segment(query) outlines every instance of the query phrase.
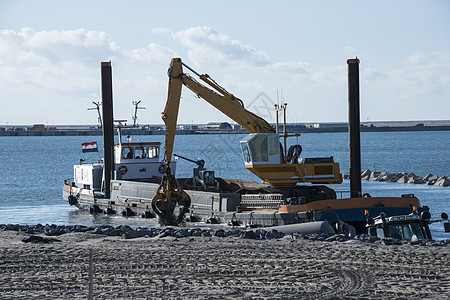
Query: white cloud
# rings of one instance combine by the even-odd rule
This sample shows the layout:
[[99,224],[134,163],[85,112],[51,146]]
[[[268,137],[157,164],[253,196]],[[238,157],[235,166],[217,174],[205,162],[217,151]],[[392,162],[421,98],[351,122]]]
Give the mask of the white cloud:
[[191,27],[173,34],[174,39],[184,46],[188,47],[188,57],[195,65],[202,66],[219,66],[223,67],[226,66],[233,69],[244,69],[248,67],[255,68],[262,68],[262,70],[286,76],[294,76],[307,74],[307,63],[301,62],[285,62],[275,61],[269,57],[269,55],[262,51],[253,48],[240,41],[231,38],[227,35],[215,29],[204,26],[202,27]]
[[178,41],[183,45],[189,47],[188,54],[190,60],[199,65],[211,64],[220,65],[228,65],[237,61],[250,63],[257,66],[267,66],[270,62],[269,58],[264,52],[256,50],[237,40],[232,39],[228,36],[215,29],[204,26],[202,27],[191,27],[173,34],[174,39]]
[[357,52],[357,49],[349,46],[345,46],[344,49],[345,52],[349,53],[353,53]]
[[307,71],[308,63],[300,62],[273,62],[267,66],[266,65],[266,69],[272,72],[278,73],[282,73],[286,75],[306,75],[310,73]]
[[418,98],[423,100],[428,99],[434,101],[442,97],[436,97],[436,94],[449,93],[450,88],[446,83],[445,77],[446,78],[450,72],[450,52],[446,53],[442,52],[436,53],[420,53],[419,52],[408,57],[404,66],[393,71],[390,75],[391,82],[394,83],[399,91],[398,95],[398,99],[416,99]]
[[417,52],[407,58],[406,63],[407,64],[412,65],[416,65],[421,64],[425,62],[425,56],[424,54],[420,52]]
[[345,64],[338,66],[333,66],[321,68],[320,70],[311,73],[310,80],[317,85],[337,86],[341,86],[346,84],[347,76],[346,78],[347,73]]
[[170,29],[165,27],[155,27],[157,28],[152,28],[151,31],[153,34],[167,34],[171,33]]
[[151,64],[164,62],[167,65],[171,58],[176,56],[176,52],[168,48],[166,48],[154,43],[150,43],[146,48],[140,48],[132,50],[127,56],[132,62]]

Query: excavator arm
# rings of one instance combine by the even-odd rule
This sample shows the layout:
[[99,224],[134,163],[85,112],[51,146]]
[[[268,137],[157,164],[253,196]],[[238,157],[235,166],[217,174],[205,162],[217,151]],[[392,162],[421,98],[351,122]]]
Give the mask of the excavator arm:
[[[175,135],[180,102],[182,86],[184,85],[206,101],[239,124],[251,133],[263,133],[261,132],[275,133],[275,129],[263,119],[244,108],[243,102],[220,86],[206,74],[200,75],[182,62],[180,58],[173,58],[168,73],[169,77],[168,92],[168,96],[165,108],[162,114],[162,118],[165,124],[166,129],[164,153],[165,174],[155,196],[152,200],[152,209],[159,215],[160,223],[164,225],[175,225],[181,222],[184,213],[187,212],[191,201],[187,193],[185,193],[173,175],[171,174],[169,166],[172,158]],[[206,87],[190,76],[191,75],[183,73],[183,66],[195,73],[204,82],[212,88]],[[173,212],[177,204],[183,207],[177,218],[173,216]]]
[[[181,94],[182,85],[186,86],[190,90],[229,117],[244,128],[251,133],[275,133],[275,129],[265,120],[251,112],[245,109],[243,102],[220,86],[211,78],[206,74],[199,74],[182,62],[180,58],[173,58],[168,73],[169,77],[168,96],[166,106],[162,114],[162,118],[166,126],[166,131],[164,159],[166,164],[170,163],[172,154]],[[212,88],[208,88],[200,83],[188,74],[183,73],[183,66],[195,73],[200,79]]]

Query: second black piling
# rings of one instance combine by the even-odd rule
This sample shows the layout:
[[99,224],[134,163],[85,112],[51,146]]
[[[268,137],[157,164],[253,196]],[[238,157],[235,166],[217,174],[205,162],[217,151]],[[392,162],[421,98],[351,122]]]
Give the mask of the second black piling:
[[361,181],[361,157],[360,134],[360,102],[359,79],[359,58],[347,59],[348,69],[348,107],[349,111],[348,115],[349,129],[349,138],[350,160],[350,185],[351,197],[354,198],[361,197],[362,192]]

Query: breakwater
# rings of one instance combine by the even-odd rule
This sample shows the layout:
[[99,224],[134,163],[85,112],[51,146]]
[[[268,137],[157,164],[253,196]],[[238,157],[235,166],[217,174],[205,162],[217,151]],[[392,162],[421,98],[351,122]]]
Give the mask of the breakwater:
[[[361,179],[366,180],[385,182],[409,183],[416,184],[420,184],[433,185],[442,187],[446,187],[450,186],[450,177],[444,176],[440,176],[431,174],[427,174],[425,177],[418,176],[413,173],[408,173],[404,172],[400,173],[392,173],[384,171],[383,172],[379,172],[375,170],[369,170],[367,169],[361,172]],[[350,175],[349,173],[344,173],[344,179],[349,179]]]
[[387,245],[400,245],[405,244],[427,246],[446,246],[450,245],[450,239],[437,241],[433,240],[418,240],[387,238],[381,238],[365,234],[357,235],[352,237],[344,234],[330,234],[326,233],[318,234],[306,234],[294,233],[286,234],[279,232],[275,229],[269,229],[265,230],[264,228],[252,229],[241,227],[220,228],[178,227],[133,227],[125,225],[116,226],[106,225],[89,226],[79,225],[62,225],[48,224],[44,225],[40,224],[32,225],[6,224],[0,224],[0,231],[17,231],[28,235],[28,238],[21,241],[28,243],[48,243],[57,242],[60,240],[44,237],[56,237],[71,233],[84,233],[96,235],[113,237],[116,236],[124,239],[147,238],[167,238],[167,237],[179,239],[184,238],[197,237],[212,238],[210,237],[225,238],[237,238],[257,240],[288,239],[296,240],[301,239],[314,241],[337,242],[347,242],[351,240],[367,243],[371,243]]

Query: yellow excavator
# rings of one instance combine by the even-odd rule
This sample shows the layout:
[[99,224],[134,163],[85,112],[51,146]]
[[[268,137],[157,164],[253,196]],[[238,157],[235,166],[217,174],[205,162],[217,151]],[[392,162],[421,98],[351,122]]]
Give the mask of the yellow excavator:
[[[334,162],[332,157],[299,159],[301,145],[293,145],[287,149],[287,138],[296,135],[288,134],[286,130],[286,105],[276,106],[277,122],[275,128],[266,121],[253,113],[245,109],[243,101],[227,91],[206,74],[200,74],[182,62],[181,58],[173,58],[168,71],[169,80],[167,101],[162,117],[166,127],[164,158],[166,172],[156,194],[152,200],[152,209],[159,215],[161,224],[166,225],[178,224],[189,209],[191,201],[189,196],[182,188],[170,171],[169,166],[172,155],[182,87],[184,85],[198,96],[206,101],[250,132],[250,133],[240,144],[246,168],[260,178],[262,182],[278,188],[294,188],[297,183],[332,184],[342,183],[342,175],[339,169],[339,164]],[[280,111],[284,113],[283,133],[279,131],[278,116]],[[195,74],[206,86],[202,84],[190,75],[183,72],[183,66]],[[173,212],[177,204],[182,208],[177,217],[173,216]],[[282,137],[283,143],[279,142]]]

